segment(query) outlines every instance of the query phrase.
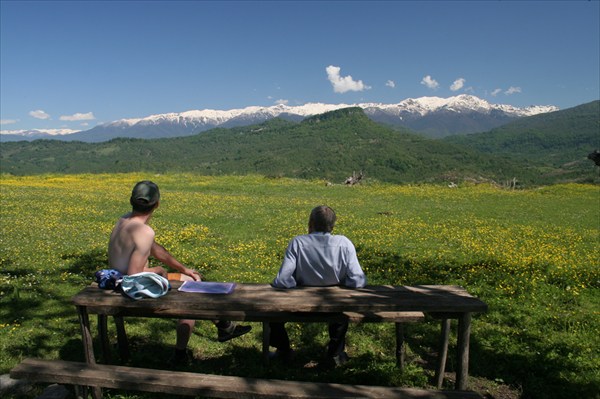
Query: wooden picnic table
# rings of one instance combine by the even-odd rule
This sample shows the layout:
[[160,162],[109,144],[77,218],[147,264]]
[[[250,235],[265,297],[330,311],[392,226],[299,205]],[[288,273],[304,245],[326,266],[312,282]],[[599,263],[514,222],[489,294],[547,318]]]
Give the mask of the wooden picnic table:
[[[72,298],[77,308],[81,325],[85,359],[88,364],[96,364],[88,314],[98,314],[98,325],[103,350],[108,348],[106,322],[107,316],[114,316],[121,350],[126,351],[126,337],[122,318],[130,316],[136,317],[247,321],[263,322],[263,352],[268,352],[268,322],[279,321],[319,322],[336,318],[363,319],[370,322],[390,321],[384,316],[390,312],[405,312],[409,315],[413,312],[423,312],[442,319],[442,338],[447,344],[450,319],[458,319],[456,390],[466,389],[468,375],[471,316],[473,312],[484,312],[488,309],[485,303],[469,294],[463,287],[442,285],[400,286],[383,285],[352,289],[337,286],[323,287],[299,287],[291,289],[277,289],[265,284],[238,284],[231,294],[207,294],[179,292],[178,288],[182,282],[172,282],[172,289],[165,295],[156,299],[133,300],[119,293],[100,289],[94,284],[88,286]],[[445,362],[446,353],[440,353],[441,361]]]

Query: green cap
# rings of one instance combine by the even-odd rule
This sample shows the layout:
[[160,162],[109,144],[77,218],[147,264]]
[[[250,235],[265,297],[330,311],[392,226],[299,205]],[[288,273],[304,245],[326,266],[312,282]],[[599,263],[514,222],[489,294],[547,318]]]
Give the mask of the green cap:
[[154,183],[150,181],[140,181],[134,186],[130,200],[131,204],[136,204],[144,206],[153,206],[158,202],[160,198],[160,194],[158,186]]

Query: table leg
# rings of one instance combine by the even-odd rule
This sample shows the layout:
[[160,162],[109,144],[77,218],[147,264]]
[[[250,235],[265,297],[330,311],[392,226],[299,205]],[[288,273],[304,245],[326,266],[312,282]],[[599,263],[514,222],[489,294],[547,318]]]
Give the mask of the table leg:
[[404,367],[405,357],[404,338],[403,323],[397,322],[395,323],[396,339],[396,362],[397,366],[402,370]]
[[98,317],[98,330],[99,338],[101,343],[102,357],[103,362],[107,364],[112,364],[112,359],[109,340],[108,338],[107,315],[98,314],[97,319]]
[[439,347],[438,360],[438,364],[436,370],[435,377],[436,385],[437,389],[441,389],[443,382],[447,357],[449,336],[451,320],[444,317],[441,322],[441,333]]
[[[89,315],[85,306],[77,306],[78,315],[82,332],[82,339],[84,350],[84,354],[86,363],[91,364],[96,364],[93,347],[93,341],[90,329]],[[102,389],[99,387],[91,387],[92,395],[93,399],[102,399]]]
[[124,323],[123,317],[115,315],[114,319],[117,331],[117,335],[119,351],[121,360],[122,363],[126,363],[129,359],[128,341],[125,328]]
[[457,360],[456,389],[459,390],[466,390],[468,383],[469,353],[471,321],[471,313],[462,313],[459,319],[458,324],[457,351],[458,358]]
[[96,362],[93,349],[93,342],[91,333],[90,328],[89,316],[87,312],[87,308],[83,306],[78,306],[77,309],[81,327],[82,335],[83,346],[85,359],[88,364],[95,364]]

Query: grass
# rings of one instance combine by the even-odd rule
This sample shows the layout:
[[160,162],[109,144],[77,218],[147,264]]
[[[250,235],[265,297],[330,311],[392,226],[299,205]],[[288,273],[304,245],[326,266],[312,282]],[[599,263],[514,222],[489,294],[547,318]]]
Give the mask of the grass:
[[[327,186],[325,182],[248,176],[207,177],[190,174],[151,175],[136,174],[52,175],[29,177],[1,176],[0,190],[0,373],[6,373],[25,356],[83,361],[78,319],[69,298],[92,280],[93,272],[106,266],[106,244],[114,221],[128,210],[128,196],[135,181],[150,178],[161,186],[162,202],[151,222],[159,241],[188,266],[199,269],[209,280],[269,283],[276,274],[287,242],[295,235],[305,233],[309,211],[318,204],[330,204],[338,214],[336,233],[346,235],[355,243],[362,266],[373,284],[459,284],[488,303],[489,312],[475,316],[472,328],[470,372],[474,389],[500,396],[506,390],[523,398],[600,397],[600,355],[597,343],[600,320],[600,187],[588,185],[558,185],[529,190],[509,191],[486,185],[465,185],[455,189],[430,185],[401,186],[370,183],[355,187]],[[327,339],[324,326],[289,323],[291,337],[299,352],[297,367],[264,366],[260,361],[260,324],[249,334],[224,345],[216,342],[216,329],[208,322],[199,322],[190,344],[197,361],[189,370],[214,374],[367,384],[431,387],[439,324],[432,320],[407,327],[409,349],[408,366],[401,373],[395,366],[393,325],[352,325],[348,337],[349,367],[322,373],[301,366],[318,357]],[[173,320],[126,319],[133,354],[132,365],[161,368],[175,341]],[[112,397],[147,398],[144,394],[111,392]],[[454,372],[455,362],[452,339],[447,369]]]

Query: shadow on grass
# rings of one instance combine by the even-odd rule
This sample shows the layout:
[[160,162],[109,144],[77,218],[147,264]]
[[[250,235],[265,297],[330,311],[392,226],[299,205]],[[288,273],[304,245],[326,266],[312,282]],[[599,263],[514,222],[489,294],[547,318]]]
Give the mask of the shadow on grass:
[[[501,351],[482,347],[477,337],[471,340],[471,355],[472,375],[484,376],[491,380],[500,379],[511,385],[521,387],[523,398],[600,398],[600,380],[596,379],[586,383],[578,383],[574,377],[586,371],[576,358],[570,359],[568,354],[574,349],[566,343],[554,344],[551,349],[544,345],[539,336],[534,334],[520,335],[520,343],[521,353],[505,353]],[[549,351],[555,352],[562,355],[553,357],[548,356]]]
[[[63,359],[83,361],[83,353],[81,339],[77,345],[77,337],[81,337],[81,331],[75,307],[70,300],[72,295],[93,281],[93,274],[99,265],[106,264],[105,255],[99,249],[87,253],[63,255],[62,259],[68,261],[67,270],[48,267],[37,271],[19,269],[9,262],[4,262],[0,275],[8,277],[1,280],[8,282],[0,287],[5,294],[0,299],[1,308],[0,313],[3,322],[11,326],[11,333],[7,338],[4,349],[5,353],[16,361],[24,357],[46,358],[56,357],[57,351]],[[11,362],[4,366],[12,367]]]
[[108,262],[106,249],[95,249],[90,252],[66,254],[62,255],[61,258],[70,262],[68,271],[74,274],[77,274],[85,278],[89,278],[91,283],[94,279],[94,273],[99,270],[108,268]]

